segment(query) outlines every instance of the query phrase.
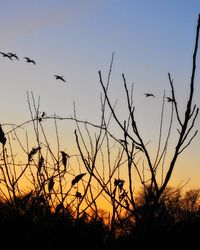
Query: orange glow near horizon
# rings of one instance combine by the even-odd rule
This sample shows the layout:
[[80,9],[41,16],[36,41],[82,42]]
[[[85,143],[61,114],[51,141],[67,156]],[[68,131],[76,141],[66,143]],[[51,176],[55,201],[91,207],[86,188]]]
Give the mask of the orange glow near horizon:
[[[10,143],[6,144],[8,159],[10,158],[12,153],[14,157],[13,160],[8,160],[9,169],[13,169],[16,174],[16,178],[20,175],[28,161],[28,151],[24,152],[27,148],[27,144],[30,152],[32,147],[36,147],[36,144],[30,143],[33,141],[37,141],[34,135],[28,126],[27,130],[31,132],[27,137],[23,136],[27,133],[22,128],[15,130],[16,134],[12,133],[12,136],[9,135]],[[65,137],[71,138],[66,152],[71,156],[68,160],[67,171],[62,181],[65,182],[63,192],[67,192],[70,188],[71,180],[77,175],[81,173],[87,173],[83,180],[83,186],[79,183],[76,189],[75,186],[71,191],[69,197],[66,201],[68,204],[77,191],[83,194],[89,178],[89,175],[82,161],[76,144],[74,135],[68,130],[68,133],[65,133]],[[56,125],[59,130],[59,141],[57,141],[55,127],[50,125],[51,129],[45,124],[46,127],[45,134],[47,141],[44,141],[44,136],[40,135],[38,138],[42,146],[41,152],[45,159],[46,165],[49,171],[47,179],[51,177],[54,172],[54,167],[56,163],[55,159],[59,160],[61,165],[61,159],[60,150],[66,150],[65,141],[61,133],[65,131],[64,126]],[[109,156],[108,154],[107,147],[104,145],[98,155],[95,166],[100,178],[104,178],[105,183],[109,178],[109,172],[113,170],[118,158],[119,150],[120,147],[118,143],[110,143]],[[192,164],[195,159],[191,160],[187,157],[190,152],[186,151],[186,155],[184,155],[178,160],[171,178],[169,185],[175,188],[187,182],[189,177],[187,177],[187,165]],[[33,162],[30,162],[30,165],[25,173],[20,179],[19,185],[20,195],[24,195],[31,190],[34,189],[34,181],[37,186],[37,179],[33,180],[37,175],[37,170],[38,154],[35,154]],[[124,188],[129,192],[128,171],[127,164],[125,161],[117,170],[113,176],[110,184],[114,189],[114,179],[119,178],[125,180]],[[111,198],[103,191],[96,201],[99,209],[102,209],[108,212],[112,212]],[[134,169],[132,172],[134,195],[138,196],[142,186],[136,171]],[[93,194],[93,199],[101,190],[101,186],[93,179],[91,186]],[[186,186],[183,185],[185,190],[196,187],[195,182],[190,181]],[[145,178],[148,179],[149,170],[147,166],[144,166],[145,174]],[[88,147],[88,152],[92,153],[88,139],[85,139],[85,142]],[[166,165],[165,163],[166,171],[169,164],[170,159],[166,159]],[[142,174],[142,164],[138,162],[138,167]],[[81,209],[84,209],[88,205],[84,202]],[[51,158],[51,153],[55,158],[52,162]],[[138,159],[143,155],[140,151]],[[152,150],[152,155],[156,153]],[[59,187],[58,179],[56,182]],[[111,164],[109,170],[109,164]],[[57,190],[55,186],[55,192]],[[86,136],[84,133],[82,135]]]
[[[110,80],[107,93],[111,103],[122,126],[130,120],[130,115],[124,83],[124,75],[131,98],[131,109],[134,113],[139,132],[148,151],[152,163],[158,159],[156,155],[162,153],[170,124],[171,104],[166,98],[172,96],[168,75],[168,71],[173,79],[175,93],[180,119],[184,121],[185,109],[187,105],[196,28],[197,13],[200,8],[200,1],[182,1],[181,10],[179,1],[132,1],[80,1],[27,1],[23,0],[12,4],[8,1],[2,1],[0,20],[1,33],[0,64],[1,69],[0,80],[1,89],[0,106],[0,123],[7,137],[6,150],[6,163],[8,168],[6,173],[2,148],[0,148],[0,166],[5,174],[9,173],[11,179],[17,179],[28,162],[28,155],[32,148],[40,146],[45,165],[44,176],[45,188],[48,189],[48,181],[53,176],[56,181],[55,191],[70,192],[68,202],[73,202],[77,190],[83,194],[90,177],[84,161],[87,160],[90,167],[94,167],[97,180],[93,177],[85,200],[89,203],[107,182],[109,194],[104,191],[97,199],[97,204],[101,209],[112,210],[111,201],[115,178],[125,180],[124,188],[130,196],[127,160],[126,154],[120,155],[123,147],[119,142],[125,134],[113,117],[107,104],[104,118],[108,126],[109,133],[100,138],[97,157],[95,153],[97,140],[100,130],[97,125],[102,123],[103,90],[98,72],[101,72],[104,85]],[[200,172],[199,159],[200,137],[198,133],[190,145],[179,155],[168,185],[175,188],[182,186],[184,190],[200,188],[199,180]],[[139,150],[134,159],[136,164],[131,173],[134,196],[139,193],[143,184],[151,179],[151,171],[143,152]],[[166,152],[165,162],[160,161],[157,171],[157,181],[160,186],[168,170],[175,149],[180,128],[174,110],[174,121]],[[23,194],[37,187],[39,180],[37,173],[40,154],[38,152],[20,180],[19,191]],[[200,106],[200,83],[200,62],[198,57],[196,71],[193,105]],[[63,167],[60,150],[69,154],[66,173],[60,177],[57,167]],[[82,173],[87,173],[77,185],[70,190],[72,178]],[[76,141],[75,128],[79,136],[79,142],[84,155],[82,160]],[[200,129],[200,116],[198,116],[191,134]],[[19,59],[6,57],[2,55],[15,52]],[[26,63],[25,57],[34,58],[36,65]],[[66,82],[55,80],[55,75],[63,76]],[[165,99],[164,113],[162,121],[162,104]],[[135,136],[130,122],[129,127],[131,135]],[[132,141],[128,138],[128,148],[131,149]],[[147,98],[144,93],[154,93]],[[4,189],[4,184],[1,180],[0,188]],[[162,134],[160,137],[160,126],[162,122]],[[109,67],[113,58],[113,69]],[[189,135],[184,145],[190,141]],[[76,123],[74,116],[80,121]],[[95,165],[91,165],[95,159]]]

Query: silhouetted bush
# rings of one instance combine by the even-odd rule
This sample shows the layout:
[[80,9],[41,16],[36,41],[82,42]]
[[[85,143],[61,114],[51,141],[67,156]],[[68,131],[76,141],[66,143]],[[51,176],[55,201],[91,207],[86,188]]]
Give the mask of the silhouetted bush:
[[[0,242],[7,249],[67,249],[71,248],[78,249],[96,250],[111,249],[127,249],[131,247],[150,248],[171,247],[177,244],[191,247],[192,244],[198,244],[198,237],[200,230],[200,189],[190,190],[182,194],[182,188],[174,189],[168,187],[178,156],[188,147],[197,134],[196,130],[191,136],[199,110],[193,103],[194,85],[200,23],[200,16],[199,14],[192,67],[192,71],[189,94],[185,110],[185,116],[181,118],[175,95],[173,81],[169,73],[168,77],[171,88],[171,97],[166,98],[171,105],[170,121],[165,136],[163,134],[164,110],[166,96],[164,93],[161,111],[160,126],[155,161],[152,161],[145,141],[140,134],[135,117],[133,102],[133,86],[129,92],[124,73],[122,76],[128,110],[128,117],[121,121],[108,95],[108,91],[114,55],[113,53],[106,85],[104,83],[101,71],[99,71],[99,78],[103,91],[101,98],[101,116],[99,125],[78,120],[74,109],[74,118],[65,118],[75,122],[76,126],[74,133],[78,153],[71,156],[60,149],[57,122],[58,118],[63,121],[63,117],[47,116],[45,112],[40,112],[40,102],[36,103],[32,94],[32,104],[27,94],[31,120],[18,126],[11,125],[12,129],[6,134],[0,123],[0,143],[2,147],[0,154]],[[16,130],[28,123],[32,124],[37,145],[29,149],[28,139],[26,139],[27,148],[22,144]],[[174,151],[167,165],[166,160],[166,155],[168,151],[169,138],[172,132],[173,116],[174,112],[179,125]],[[48,140],[43,122],[54,119],[57,148],[57,153],[52,149]],[[15,136],[15,138],[26,157],[25,163],[16,162],[11,141],[11,136]],[[113,210],[108,215],[99,210],[97,200],[101,196],[107,199]],[[112,118],[118,126],[124,138],[120,139],[109,130]],[[25,193],[20,185],[25,179],[28,183],[29,192]],[[135,191],[135,182],[138,178],[142,192],[138,195]],[[121,179],[121,168],[126,169],[127,173],[127,180]],[[77,160],[78,167],[74,168],[70,162],[72,158]],[[87,125],[96,130],[93,137]],[[113,147],[117,144],[117,150],[111,158]],[[146,97],[156,97],[152,94],[145,93]],[[97,161],[103,163],[98,170]],[[85,135],[81,129],[81,124],[85,130]],[[110,113],[107,118],[107,106]],[[166,137],[162,146],[162,138]],[[138,154],[143,156],[138,158]]]

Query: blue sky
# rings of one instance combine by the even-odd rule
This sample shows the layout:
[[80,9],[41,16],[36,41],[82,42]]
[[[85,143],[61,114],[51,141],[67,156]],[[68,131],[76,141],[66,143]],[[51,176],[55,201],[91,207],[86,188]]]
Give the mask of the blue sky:
[[[163,92],[170,93],[167,73],[171,73],[177,92],[177,98],[183,108],[186,100],[191,70],[192,55],[197,21],[200,10],[200,0],[194,0],[78,0],[46,0],[42,1],[12,0],[0,0],[0,28],[1,40],[0,51],[16,53],[21,60],[12,62],[0,55],[0,82],[1,90],[0,107],[1,123],[20,123],[30,118],[26,96],[26,92],[33,92],[36,98],[40,95],[41,101],[41,108],[49,115],[55,113],[64,117],[70,116],[73,112],[73,102],[76,103],[77,113],[80,118],[97,122],[99,117],[100,99],[101,88],[98,77],[98,70],[102,70],[102,75],[106,80],[112,53],[115,52],[110,93],[112,99],[119,99],[119,111],[123,114],[124,105],[121,73],[125,73],[128,84],[134,83],[134,94],[137,114],[144,136],[154,135],[156,130],[154,125],[149,125],[150,117],[157,122],[155,114],[159,115]],[[179,164],[184,167],[177,169],[176,176],[185,179],[188,175],[189,158],[193,159],[189,174],[197,185],[200,174],[198,152],[200,141],[199,134]],[[199,107],[200,81],[200,61],[198,58],[197,65],[196,89],[195,100]],[[143,92],[153,92],[156,96],[156,100],[146,100]],[[68,83],[63,83],[54,79],[53,74],[63,75]],[[36,65],[27,64],[24,59],[24,55],[36,60]],[[198,118],[196,127],[199,129],[200,120]]]

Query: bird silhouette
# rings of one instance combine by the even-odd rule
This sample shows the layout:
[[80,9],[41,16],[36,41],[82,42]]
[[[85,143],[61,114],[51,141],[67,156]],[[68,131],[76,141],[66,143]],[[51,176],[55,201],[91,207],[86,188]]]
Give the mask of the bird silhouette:
[[144,95],[147,97],[155,97],[155,95],[150,93],[145,93]]
[[23,57],[25,58],[27,63],[31,63],[36,64],[36,62],[32,59],[31,59],[28,57]]
[[173,102],[174,100],[170,97],[166,97],[167,101],[169,102]]
[[66,81],[63,77],[64,76],[54,75],[56,79],[59,79],[63,81],[63,82],[67,82]]
[[6,57],[10,59],[11,61],[12,59],[12,57],[10,55],[3,52],[0,52],[3,56],[4,57]]
[[11,57],[9,58],[13,58],[13,57],[17,59],[18,60],[19,60],[18,56],[15,54],[10,52],[7,54]]

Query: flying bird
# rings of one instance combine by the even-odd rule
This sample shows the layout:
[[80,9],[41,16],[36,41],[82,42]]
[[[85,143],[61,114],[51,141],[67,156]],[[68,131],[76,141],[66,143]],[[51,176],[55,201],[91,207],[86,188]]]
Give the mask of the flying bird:
[[145,93],[144,95],[147,97],[155,97],[155,95],[150,93]]
[[8,57],[11,61],[12,59],[12,57],[10,55],[3,52],[0,52],[3,56],[4,57]]
[[27,63],[31,63],[36,64],[36,62],[32,59],[31,59],[28,57],[24,57],[24,60],[25,58]]
[[62,77],[64,76],[54,75],[56,79],[63,80],[61,81],[66,82],[66,80]]
[[174,100],[170,97],[166,97],[167,101],[169,102],[173,102]]
[[13,58],[13,57],[17,59],[18,60],[19,60],[18,56],[15,54],[10,52],[10,53],[7,54],[11,57],[9,58]]

